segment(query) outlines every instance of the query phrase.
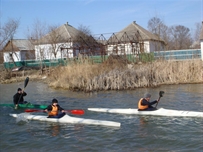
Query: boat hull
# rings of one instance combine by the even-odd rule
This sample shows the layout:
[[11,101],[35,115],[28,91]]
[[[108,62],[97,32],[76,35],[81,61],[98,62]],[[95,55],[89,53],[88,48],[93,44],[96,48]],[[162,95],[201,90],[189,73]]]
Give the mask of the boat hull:
[[157,110],[151,111],[138,111],[138,109],[120,109],[104,108],[88,108],[89,111],[102,112],[111,113],[124,114],[128,114],[145,115],[162,116],[168,116],[185,117],[203,117],[203,112],[186,111],[173,110],[161,108]]
[[[22,108],[23,109],[27,108],[32,109],[43,109],[47,108],[47,105],[43,105],[35,104],[28,103],[26,104],[18,104],[18,108]],[[14,108],[16,106],[13,104],[0,104],[0,106],[10,107]]]
[[59,119],[55,118],[47,118],[47,116],[39,115],[33,115],[25,113],[21,113],[23,114],[10,114],[10,116],[18,118],[16,117],[22,117],[28,120],[46,121],[48,122],[65,123],[76,124],[80,124],[97,125],[104,126],[115,127],[119,127],[122,125],[118,122],[111,121],[99,120],[90,119],[80,118],[72,117],[68,115],[66,115]]

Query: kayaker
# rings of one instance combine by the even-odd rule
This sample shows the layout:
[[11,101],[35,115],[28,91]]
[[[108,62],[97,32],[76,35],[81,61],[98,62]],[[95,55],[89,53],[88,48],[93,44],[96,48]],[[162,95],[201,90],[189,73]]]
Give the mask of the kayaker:
[[[43,110],[48,113],[48,118],[60,118],[64,116],[66,114],[64,109],[61,107],[60,106],[58,103],[58,100],[57,99],[53,99],[52,102],[51,106],[50,104],[46,109]],[[60,114],[59,112],[60,110]]]
[[15,106],[15,110],[18,106],[18,104],[24,104],[28,102],[26,101],[24,101],[24,96],[28,95],[26,94],[28,93],[24,92],[25,91],[20,88],[19,89],[18,87],[17,92],[13,97],[13,101]]
[[141,98],[138,103],[138,111],[144,111],[157,110],[156,108],[151,105],[153,105],[159,102],[157,101],[159,100],[157,100],[150,102],[151,94],[147,93],[146,93],[144,94],[144,98]]

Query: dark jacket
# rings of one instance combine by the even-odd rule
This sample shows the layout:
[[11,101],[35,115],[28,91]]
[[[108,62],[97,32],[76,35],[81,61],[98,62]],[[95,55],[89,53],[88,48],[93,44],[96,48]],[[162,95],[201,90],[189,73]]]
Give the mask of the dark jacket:
[[[50,105],[45,109],[44,110],[48,109],[46,110],[50,111],[52,110],[52,105]],[[60,105],[57,105],[59,111],[65,110],[61,107],[60,106]]]
[[[157,100],[150,102],[148,102],[144,97],[142,101],[141,100],[141,105],[148,105],[148,108],[143,110],[156,110],[156,108],[151,105],[153,105],[157,103],[158,101]],[[139,109],[139,111],[144,111],[140,109]]]
[[16,104],[23,104],[24,102],[24,98],[23,97],[27,95],[27,94],[28,93],[24,92],[21,94],[20,94],[17,92],[13,97],[13,103]]

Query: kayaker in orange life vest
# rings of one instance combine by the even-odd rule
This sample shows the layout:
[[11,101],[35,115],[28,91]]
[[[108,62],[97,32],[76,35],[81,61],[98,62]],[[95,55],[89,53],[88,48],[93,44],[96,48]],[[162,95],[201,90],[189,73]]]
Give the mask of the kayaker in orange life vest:
[[[64,109],[58,105],[58,100],[57,99],[53,99],[52,102],[51,106],[50,104],[46,109],[43,110],[48,113],[48,118],[60,118],[64,116],[66,114]],[[60,114],[59,112],[60,110]]]
[[150,102],[151,94],[147,93],[145,93],[144,96],[144,98],[141,98],[138,103],[138,111],[145,111],[158,110],[156,108],[151,105],[153,105],[159,102],[158,100],[157,100]]

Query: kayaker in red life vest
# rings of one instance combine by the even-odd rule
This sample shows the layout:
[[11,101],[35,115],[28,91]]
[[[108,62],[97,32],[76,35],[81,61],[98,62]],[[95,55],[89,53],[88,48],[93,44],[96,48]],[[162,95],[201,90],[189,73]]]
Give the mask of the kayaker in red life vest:
[[24,96],[28,95],[26,94],[28,93],[24,92],[25,91],[20,88],[19,89],[18,87],[17,92],[13,97],[13,102],[15,106],[15,110],[18,106],[18,104],[24,104],[28,102],[26,101],[24,101]]
[[153,105],[159,102],[158,100],[157,100],[150,102],[151,94],[147,93],[145,95],[144,93],[144,98],[141,98],[138,103],[138,111],[144,111],[157,110],[156,108],[151,105]]
[[[60,118],[64,116],[66,114],[64,109],[61,107],[60,106],[58,103],[58,100],[57,99],[53,99],[52,102],[51,106],[50,104],[46,109],[43,110],[48,113],[48,118]],[[59,112],[60,110],[60,114]]]

